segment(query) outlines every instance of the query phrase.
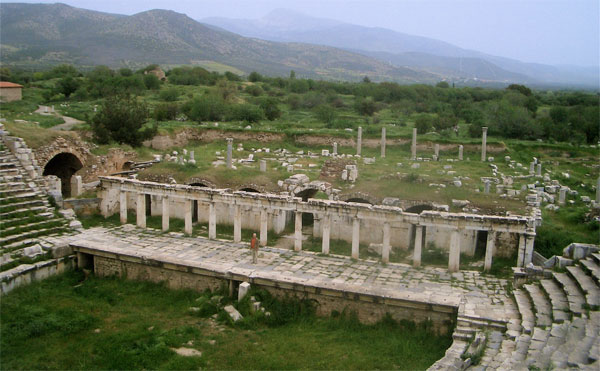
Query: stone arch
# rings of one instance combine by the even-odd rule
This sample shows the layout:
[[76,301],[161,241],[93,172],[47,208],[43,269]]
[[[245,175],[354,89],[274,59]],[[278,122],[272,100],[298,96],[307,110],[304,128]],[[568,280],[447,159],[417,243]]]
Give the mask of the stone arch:
[[131,170],[131,167],[136,163],[132,161],[127,161],[123,163],[122,167],[122,171],[126,171]]
[[429,210],[435,210],[434,206],[427,204],[422,204],[418,205],[415,205],[410,207],[403,211],[406,211],[404,212],[419,214],[424,211]]
[[241,191],[255,193],[266,193],[264,187],[254,184],[243,184],[245,185],[241,185],[238,189],[238,191]]
[[206,179],[197,177],[193,177],[193,178],[188,179],[187,184],[191,186],[202,187],[213,188],[217,188],[215,184],[212,182]]
[[69,197],[71,193],[71,177],[84,166],[79,157],[72,153],[68,152],[63,152],[56,154],[48,160],[44,167],[43,175],[54,175],[61,179],[61,192],[64,197]]
[[342,201],[349,202],[363,203],[367,204],[374,205],[380,204],[379,200],[375,197],[363,192],[354,192],[356,193],[347,194],[340,198]]

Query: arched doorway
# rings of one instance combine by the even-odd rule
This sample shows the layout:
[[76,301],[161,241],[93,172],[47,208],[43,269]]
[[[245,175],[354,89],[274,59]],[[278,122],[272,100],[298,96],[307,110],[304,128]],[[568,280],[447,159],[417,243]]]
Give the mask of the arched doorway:
[[248,187],[244,187],[246,188],[241,188],[240,191],[255,193],[261,193],[260,191],[254,188]]
[[420,205],[418,205],[410,207],[403,211],[410,213],[420,214],[423,211],[430,210],[434,210],[434,207],[430,205],[424,204]]
[[83,167],[83,165],[79,158],[71,153],[64,152],[56,155],[45,164],[44,168],[43,175],[54,175],[60,178],[61,182],[61,192],[64,197],[69,197],[71,194],[71,177],[79,170]]
[[349,198],[351,199],[347,199],[346,202],[350,202],[359,203],[369,204],[371,205],[373,204],[369,201],[365,199],[361,198]]

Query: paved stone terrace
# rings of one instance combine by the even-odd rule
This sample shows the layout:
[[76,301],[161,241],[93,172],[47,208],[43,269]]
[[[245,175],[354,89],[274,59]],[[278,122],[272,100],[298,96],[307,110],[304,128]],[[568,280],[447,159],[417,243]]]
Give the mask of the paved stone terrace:
[[247,243],[238,244],[227,241],[185,236],[179,233],[164,233],[157,230],[136,228],[130,224],[113,228],[91,228],[80,234],[62,238],[75,246],[196,267],[222,273],[230,272],[250,276],[348,291],[434,304],[455,306],[459,308],[459,315],[506,321],[519,317],[518,310],[506,290],[508,281],[470,271],[450,273],[444,268],[425,268],[415,269],[408,265],[391,263],[386,265],[371,260],[353,260],[348,257],[332,255],[327,256],[307,251],[295,252],[291,250],[267,247],[261,248],[258,263],[252,264],[250,251]]

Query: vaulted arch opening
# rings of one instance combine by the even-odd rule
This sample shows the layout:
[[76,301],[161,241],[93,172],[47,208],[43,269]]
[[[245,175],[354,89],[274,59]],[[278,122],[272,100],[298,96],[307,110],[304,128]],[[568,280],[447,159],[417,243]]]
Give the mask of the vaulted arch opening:
[[414,213],[419,214],[423,211],[430,210],[434,210],[433,206],[425,204],[421,204],[423,205],[419,205],[413,206],[403,211],[410,213]]
[[261,193],[260,191],[254,188],[248,187],[244,187],[246,188],[241,188],[240,191],[256,193]]
[[65,152],[56,155],[45,164],[44,168],[43,175],[54,175],[61,179],[61,190],[63,197],[69,197],[71,194],[71,177],[79,170],[83,167],[83,165],[79,158],[71,153]]
[[347,199],[346,202],[350,202],[359,203],[369,204],[372,205],[372,203],[370,201],[363,198],[349,198],[351,199]]

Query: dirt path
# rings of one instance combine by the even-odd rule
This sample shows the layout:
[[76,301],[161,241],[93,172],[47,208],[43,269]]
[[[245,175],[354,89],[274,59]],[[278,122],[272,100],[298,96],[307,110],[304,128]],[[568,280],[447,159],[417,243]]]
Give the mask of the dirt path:
[[64,123],[52,127],[51,130],[71,130],[75,125],[85,123],[84,121],[78,120],[72,117],[64,116],[57,112],[51,112],[51,107],[47,106],[40,105],[38,109],[34,112],[42,115],[55,116],[64,119]]

